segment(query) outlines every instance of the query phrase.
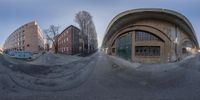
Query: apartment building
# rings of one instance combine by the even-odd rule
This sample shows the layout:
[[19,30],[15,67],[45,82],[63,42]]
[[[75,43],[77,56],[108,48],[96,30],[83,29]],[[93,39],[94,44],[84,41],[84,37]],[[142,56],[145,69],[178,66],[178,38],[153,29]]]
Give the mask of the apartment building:
[[71,25],[65,29],[60,33],[62,34],[59,34],[58,39],[58,52],[61,53],[72,55],[74,54],[81,53],[82,49],[82,47],[80,41],[81,43],[80,29],[79,29],[76,27],[72,25]]
[[38,53],[44,50],[44,44],[43,33],[36,21],[33,21],[23,25],[14,31],[7,39],[4,44],[4,48],[3,46],[4,51],[26,51],[34,53]]

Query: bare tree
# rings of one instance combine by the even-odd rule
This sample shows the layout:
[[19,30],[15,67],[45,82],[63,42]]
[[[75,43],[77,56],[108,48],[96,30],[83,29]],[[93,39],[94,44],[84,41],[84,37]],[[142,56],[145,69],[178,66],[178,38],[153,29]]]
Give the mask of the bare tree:
[[84,11],[82,11],[78,12],[75,16],[75,20],[79,25],[81,29],[81,33],[82,35],[86,35],[87,33],[87,27],[90,22],[91,22],[92,18],[92,17],[88,12]]
[[90,47],[92,47],[92,51],[93,50],[97,49],[98,45],[97,40],[97,34],[94,23],[91,23],[90,30],[90,38],[91,44],[89,45],[93,45]]
[[[87,49],[88,54],[91,50],[91,46],[92,42],[91,40],[94,40],[91,38],[95,38],[93,37],[98,35],[93,35],[97,33],[96,32],[94,24],[92,20],[92,17],[89,12],[85,11],[81,11],[79,12],[75,15],[75,23],[76,21],[79,25],[81,30],[81,35],[83,39],[84,43],[84,44],[83,48],[85,52]],[[98,38],[96,37],[95,37],[96,39]]]
[[47,39],[47,41],[51,41],[52,43],[52,48],[54,49],[54,53],[58,53],[58,42],[59,28],[61,27],[58,26],[50,25],[49,29],[44,30],[45,35]]

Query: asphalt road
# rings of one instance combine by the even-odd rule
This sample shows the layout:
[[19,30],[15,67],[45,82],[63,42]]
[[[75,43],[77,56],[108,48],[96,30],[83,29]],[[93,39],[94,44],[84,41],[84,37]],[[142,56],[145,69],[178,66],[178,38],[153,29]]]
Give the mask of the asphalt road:
[[[168,65],[161,65],[164,67],[170,66],[170,69],[166,70],[155,70],[157,71],[144,70],[148,68],[152,68],[157,65],[151,65],[147,66],[143,65],[137,68],[133,68],[125,66],[120,66],[115,63],[106,55],[102,53],[97,53],[91,57],[75,62],[70,65],[60,66],[62,67],[57,67],[56,66],[57,70],[60,68],[63,70],[56,74],[51,71],[47,72],[43,74],[44,69],[48,69],[49,68],[39,68],[33,73],[26,72],[26,70],[20,70],[15,68],[21,68],[19,65],[13,65],[6,61],[0,56],[1,63],[0,66],[0,100],[199,100],[200,96],[200,56],[174,64]],[[45,80],[38,85],[31,81],[36,81],[35,78],[43,80]],[[54,85],[44,83],[56,83],[56,82],[60,84]],[[20,77],[24,75],[26,77],[18,79],[18,75]],[[30,67],[34,69],[33,65]],[[25,64],[22,68],[26,66]],[[61,68],[65,68],[65,70]],[[26,69],[30,70],[29,68]]]

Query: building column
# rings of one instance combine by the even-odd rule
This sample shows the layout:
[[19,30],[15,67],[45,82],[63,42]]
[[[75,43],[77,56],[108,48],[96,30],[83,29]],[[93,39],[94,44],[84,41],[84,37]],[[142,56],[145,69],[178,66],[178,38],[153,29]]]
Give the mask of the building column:
[[131,32],[132,36],[132,41],[131,39],[132,44],[132,48],[131,52],[132,56],[131,55],[132,59],[132,62],[136,62],[135,55],[135,31],[133,31]]

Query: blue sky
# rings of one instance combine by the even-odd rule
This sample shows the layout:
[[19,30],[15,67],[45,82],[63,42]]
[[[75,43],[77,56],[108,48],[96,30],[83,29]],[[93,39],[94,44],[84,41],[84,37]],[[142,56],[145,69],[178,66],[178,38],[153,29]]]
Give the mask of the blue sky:
[[16,29],[22,25],[28,22],[35,20],[37,21],[42,29],[45,29],[49,27],[49,25],[58,25],[61,27],[60,30],[61,31],[69,25],[73,25],[78,26],[74,21],[74,16],[78,11],[85,10],[89,12],[93,16],[93,20],[95,24],[98,36],[98,41],[100,45],[104,36],[106,28],[113,17],[122,12],[126,10],[138,8],[162,8],[174,10],[183,14],[189,19],[193,26],[197,35],[198,40],[200,44],[200,0],[0,0],[0,47],[2,47],[4,42],[9,35]]

